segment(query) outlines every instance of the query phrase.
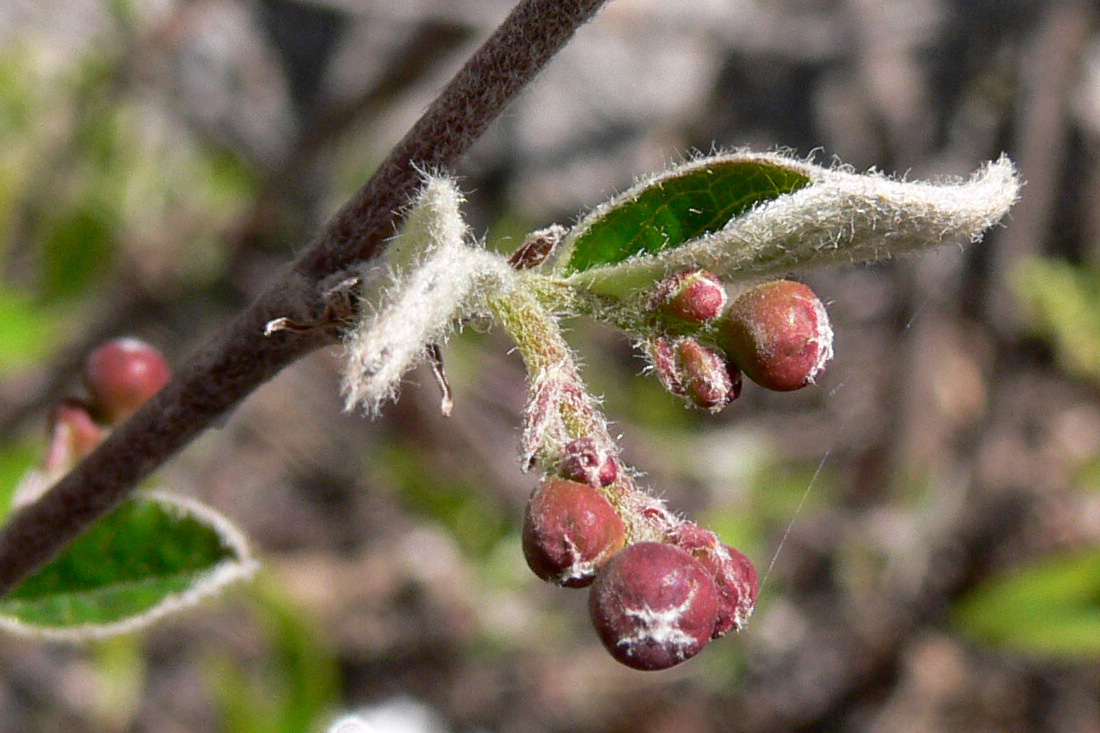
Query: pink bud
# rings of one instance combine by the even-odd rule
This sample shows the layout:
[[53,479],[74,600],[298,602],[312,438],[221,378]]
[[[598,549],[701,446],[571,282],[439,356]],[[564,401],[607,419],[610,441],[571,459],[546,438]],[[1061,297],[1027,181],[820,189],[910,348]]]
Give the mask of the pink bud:
[[648,307],[664,316],[692,323],[700,324],[709,322],[719,317],[726,306],[728,298],[726,291],[720,280],[711,273],[701,270],[689,270],[671,275],[656,283]]
[[529,567],[539,578],[568,587],[582,587],[591,583],[597,569],[624,546],[625,534],[623,522],[607,498],[597,489],[589,485],[559,478],[548,478],[535,490],[527,506],[522,534],[523,551]]
[[660,335],[653,338],[648,350],[654,370],[659,380],[668,392],[682,397],[687,392],[673,339]]
[[715,625],[718,601],[714,582],[707,570],[686,551],[673,545],[651,542],[639,542],[619,552],[598,573],[591,591],[589,607],[593,623],[602,642],[615,659],[628,666],[643,670],[657,670],[669,668],[694,656],[710,642]]
[[672,393],[683,397],[690,405],[717,412],[740,395],[742,382],[740,371],[722,354],[690,337],[671,339],[665,336],[656,336],[652,341],[649,351],[655,372],[665,388]]
[[761,285],[739,297],[719,324],[718,342],[732,360],[750,379],[767,388],[778,391],[794,390],[813,383],[833,354],[833,332],[824,306],[808,286],[794,281],[780,280]]
[[719,541],[716,534],[691,522],[686,522],[673,530],[670,537],[672,543],[686,550],[707,569],[714,579],[718,595],[718,608],[713,637],[718,639],[732,629],[739,630],[744,627],[752,613],[759,588],[757,572],[750,559],[739,551]]
[[618,461],[590,437],[574,439],[564,446],[562,462],[559,470],[562,476],[568,479],[596,487],[608,486],[614,482],[618,475]]
[[50,441],[44,461],[44,469],[49,476],[59,476],[69,470],[97,447],[105,435],[104,430],[93,421],[86,405],[76,399],[64,399],[57,404],[51,412],[49,420]]
[[109,342],[95,349],[84,364],[84,380],[92,397],[94,409],[109,423],[121,422],[164,386],[170,377],[171,370],[160,351],[154,347],[134,338],[120,338]]
[[692,338],[684,338],[677,341],[676,350],[684,383],[685,397],[695,406],[717,412],[740,395],[742,383],[740,371],[722,355],[716,351],[704,346]]

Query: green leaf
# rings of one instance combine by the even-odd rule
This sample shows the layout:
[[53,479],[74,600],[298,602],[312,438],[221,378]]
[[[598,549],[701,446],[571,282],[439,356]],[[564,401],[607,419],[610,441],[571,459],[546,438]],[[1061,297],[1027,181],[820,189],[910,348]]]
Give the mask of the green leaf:
[[0,601],[0,628],[46,638],[81,640],[104,637],[135,630],[172,612],[191,606],[229,583],[252,574],[255,566],[240,532],[224,517],[196,501],[149,492],[125,503],[68,546],[60,556]]
[[1084,659],[1100,657],[1100,551],[1092,550],[1087,553],[1054,557],[1026,567],[1009,571],[989,579],[958,602],[951,619],[962,632],[994,646],[1035,656],[1065,659]]
[[652,255],[719,230],[728,222],[758,204],[804,187],[812,180],[803,172],[770,160],[711,158],[690,163],[637,186],[597,209],[579,223],[567,239],[564,274],[579,272],[593,267],[616,263],[636,255]]
[[[823,167],[781,155],[740,153],[701,160],[641,185],[590,214],[563,241],[559,263],[552,275],[564,276],[566,290],[583,296],[568,305],[578,312],[619,324],[630,315],[633,297],[641,295],[659,278],[687,269],[704,269],[731,285],[746,285],[825,265],[870,262],[951,242],[979,242],[984,232],[1000,220],[1017,199],[1020,185],[1014,164],[1004,156],[983,166],[968,179],[931,183],[891,178],[875,172],[859,174],[843,167]],[[631,223],[634,200],[658,195],[668,187],[662,183],[690,173],[697,186],[716,199],[733,201],[743,208],[719,228],[694,239],[683,239],[691,230],[668,231],[663,223],[673,208],[660,203]],[[736,163],[759,172],[742,185],[744,199],[737,195],[739,177],[728,175],[727,186],[706,186],[699,170]],[[708,225],[704,215],[706,195],[685,208],[705,233]],[[628,256],[635,249],[634,232],[648,231],[640,236],[651,242],[656,231],[656,250],[645,250],[645,256]],[[604,219],[627,222],[618,234],[596,237],[596,229],[614,229]],[[683,208],[685,194],[679,194],[675,204]],[[765,204],[751,207],[754,195]],[[603,251],[607,241],[618,249]],[[648,191],[660,183],[657,193]]]

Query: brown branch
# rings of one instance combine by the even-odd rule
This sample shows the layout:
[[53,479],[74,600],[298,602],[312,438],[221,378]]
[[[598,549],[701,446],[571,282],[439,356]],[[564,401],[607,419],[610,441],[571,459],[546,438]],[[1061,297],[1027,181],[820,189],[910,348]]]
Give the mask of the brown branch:
[[18,511],[0,534],[0,594],[6,593],[132,492],[137,483],[258,386],[299,357],[331,341],[321,330],[305,333],[282,331],[265,338],[264,324],[280,316],[307,323],[323,309],[322,295],[326,282],[377,257],[401,220],[401,211],[421,182],[418,170],[451,168],[503,109],[606,0],[523,0],[466,64],[360,191],[339,211],[296,264],[214,340],[181,368],[176,378],[36,503]]
[[[273,171],[265,175],[265,180],[247,212],[231,223],[222,235],[230,281],[247,265],[249,247],[260,234],[267,232],[267,220],[285,192],[286,183],[301,175],[318,154],[328,148],[352,125],[370,111],[380,109],[393,97],[425,76],[441,55],[447,55],[469,36],[464,29],[449,24],[425,21],[390,59],[374,84],[360,96],[324,112],[296,143],[290,155]],[[19,375],[0,386],[0,435],[13,434],[56,400],[77,374],[87,355],[94,347],[122,332],[137,333],[140,325],[163,310],[163,301],[157,297],[158,285],[141,281],[139,268],[118,267],[117,279],[103,289],[110,293],[85,311],[91,317],[69,331],[75,334],[71,340],[58,349],[47,366],[39,368],[34,375]],[[187,232],[176,232],[166,248],[177,249]],[[128,71],[141,64],[142,54],[138,53],[124,64]],[[162,28],[153,39],[170,44],[169,34]],[[165,22],[164,26],[173,26],[179,21],[174,17]],[[56,177],[41,176],[56,187]],[[169,291],[181,284],[172,281]]]

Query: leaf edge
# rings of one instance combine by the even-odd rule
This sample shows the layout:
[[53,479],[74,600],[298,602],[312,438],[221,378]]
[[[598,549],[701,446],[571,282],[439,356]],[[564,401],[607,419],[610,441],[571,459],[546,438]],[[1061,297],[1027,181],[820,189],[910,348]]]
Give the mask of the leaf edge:
[[141,630],[168,616],[194,607],[233,583],[250,579],[260,567],[260,563],[253,555],[243,532],[226,517],[208,505],[191,498],[158,491],[144,492],[133,497],[133,501],[149,500],[163,506],[166,510],[188,515],[202,522],[211,528],[234,558],[222,560],[198,575],[185,591],[168,594],[148,610],[123,619],[102,624],[84,624],[63,627],[34,624],[0,612],[0,630],[20,637],[59,642],[81,643],[105,639]]

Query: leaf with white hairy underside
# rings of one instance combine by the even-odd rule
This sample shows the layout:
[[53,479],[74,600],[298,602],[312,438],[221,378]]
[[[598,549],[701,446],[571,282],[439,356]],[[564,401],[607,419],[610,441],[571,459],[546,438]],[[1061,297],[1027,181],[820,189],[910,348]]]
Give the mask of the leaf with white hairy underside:
[[[987,164],[967,180],[944,183],[910,182],[875,173],[857,174],[845,169],[820,167],[775,154],[737,153],[688,163],[695,171],[712,159],[721,164],[746,160],[788,169],[809,179],[806,185],[765,200],[728,220],[722,227],[651,254],[645,253],[568,274],[569,267],[559,268],[569,286],[601,295],[621,296],[648,287],[663,276],[688,268],[704,268],[730,283],[749,283],[823,265],[877,261],[908,251],[932,247],[955,241],[979,241],[985,231],[1001,220],[1018,197],[1020,183],[1014,166],[1006,156]],[[571,233],[566,239],[564,258],[574,257],[569,247],[575,239]],[[577,226],[587,229],[587,219]],[[604,206],[614,206],[621,197]]]
[[207,506],[190,499],[150,491],[126,502],[69,545],[63,553],[0,601],[0,629],[27,636],[66,641],[86,641],[134,631],[172,613],[193,606],[232,583],[252,576],[257,566],[242,534],[228,519]]
[[516,277],[502,256],[465,244],[467,229],[459,209],[461,196],[452,179],[430,176],[407,217],[405,226],[391,246],[390,274],[381,287],[362,295],[363,310],[368,313],[345,339],[346,357],[342,388],[347,412],[360,406],[375,415],[385,401],[394,398],[402,376],[424,358],[427,345],[444,340],[458,321],[483,307],[486,291],[510,287]]
[[400,233],[391,243],[386,252],[387,263],[395,273],[408,271],[415,267],[417,262],[433,249],[444,244],[459,244],[465,241],[469,232],[460,208],[464,199],[454,180],[445,176],[426,175],[423,186],[409,208]]
[[589,213],[570,231],[561,245],[557,270],[561,275],[617,263],[632,257],[654,255],[719,230],[731,220],[761,203],[802,188],[812,181],[807,172],[775,156],[728,154],[694,160],[646,179]]

